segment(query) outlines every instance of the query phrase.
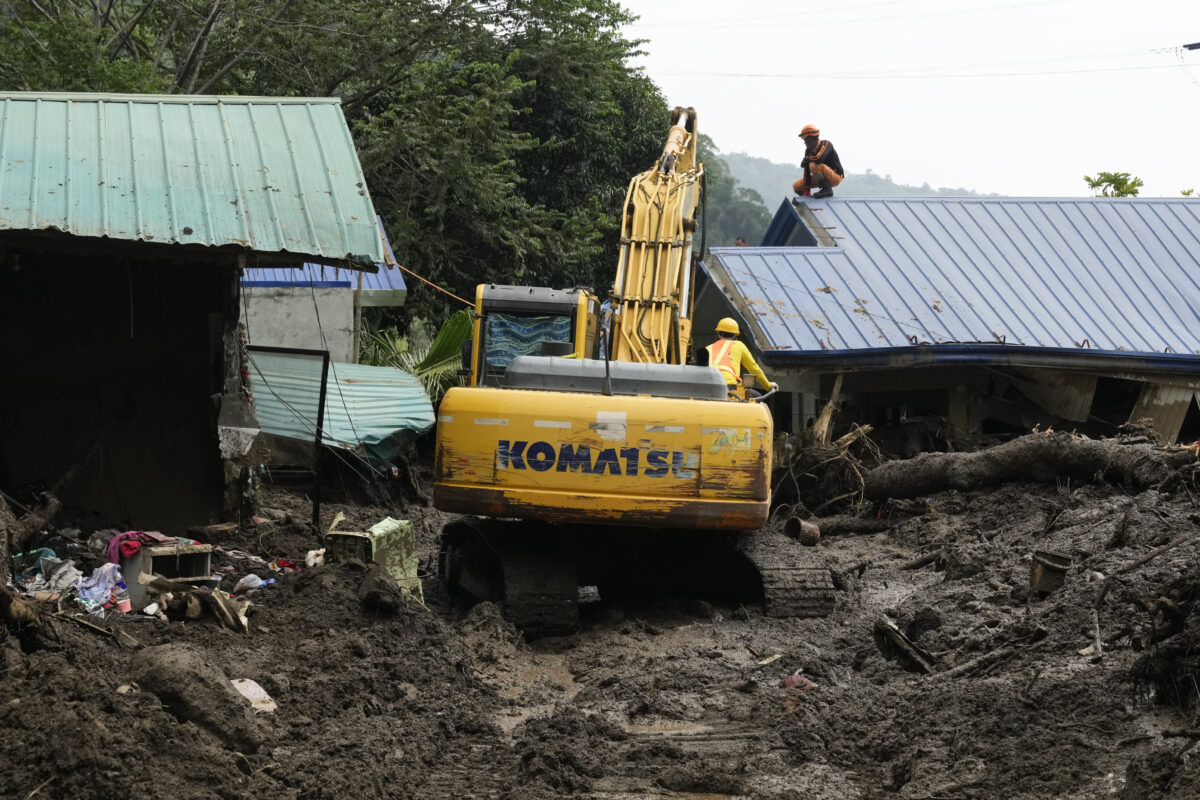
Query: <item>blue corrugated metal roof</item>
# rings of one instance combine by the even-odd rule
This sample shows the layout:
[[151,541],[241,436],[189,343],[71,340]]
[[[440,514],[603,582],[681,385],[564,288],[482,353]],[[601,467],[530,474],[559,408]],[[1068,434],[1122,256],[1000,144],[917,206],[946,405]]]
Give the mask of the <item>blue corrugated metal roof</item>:
[[[982,343],[1071,350],[1086,348],[1120,354],[1200,354],[1200,199],[969,199],[965,198],[843,199],[804,202],[820,225],[837,239],[837,247],[772,246],[714,249],[713,255],[733,285],[726,286],[761,335],[757,343],[765,352],[796,353],[886,349],[954,343]],[[804,224],[796,209],[785,201],[771,227],[787,233],[783,220]]]
[[321,264],[307,263],[294,268],[280,267],[257,267],[244,269],[241,284],[250,287],[335,287],[358,288],[361,275],[363,292],[406,292],[407,288],[401,270],[388,264],[395,264],[395,260],[381,220],[377,218],[385,250],[387,262],[375,265],[380,269],[374,273],[346,270]]
[[[325,422],[323,426],[323,441],[327,445],[360,452],[384,463],[394,457],[404,434],[418,435],[432,427],[435,420],[433,408],[421,382],[409,373],[396,368],[331,362],[326,384]],[[286,354],[251,351],[250,379],[257,419],[263,432],[311,443],[315,436],[320,387],[320,360]]]
[[254,252],[299,254],[310,259],[374,264],[385,261],[375,213],[339,102],[331,98],[279,98],[51,93],[0,93],[0,230],[29,231],[55,230],[79,236],[213,246],[231,245]]

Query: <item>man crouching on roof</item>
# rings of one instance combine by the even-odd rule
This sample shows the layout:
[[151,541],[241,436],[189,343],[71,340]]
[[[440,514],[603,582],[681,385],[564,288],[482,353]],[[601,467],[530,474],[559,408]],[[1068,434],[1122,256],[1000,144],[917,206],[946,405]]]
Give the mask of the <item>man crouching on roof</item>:
[[804,170],[804,176],[793,183],[793,190],[797,195],[824,198],[833,196],[833,188],[840,184],[844,176],[844,171],[836,151],[831,142],[819,139],[819,130],[814,125],[806,125],[799,135],[805,142],[806,150],[801,165]]

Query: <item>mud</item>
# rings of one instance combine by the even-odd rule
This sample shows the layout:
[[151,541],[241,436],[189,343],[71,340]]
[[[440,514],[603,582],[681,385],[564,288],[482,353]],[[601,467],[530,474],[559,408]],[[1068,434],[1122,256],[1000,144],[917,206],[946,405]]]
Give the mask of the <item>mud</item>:
[[[580,634],[529,643],[489,604],[457,609],[429,577],[425,604],[364,605],[365,568],[333,564],[289,576],[253,594],[249,635],[226,631],[212,618],[167,622],[137,616],[107,619],[137,640],[132,648],[61,617],[51,617],[54,635],[26,654],[12,635],[0,642],[0,724],[6,731],[0,783],[3,797],[288,798],[822,798],[1174,798],[1200,795],[1200,613],[1200,542],[1184,544],[1114,578],[1119,569],[1197,529],[1198,511],[1189,491],[1129,493],[1110,485],[1029,484],[942,494],[874,507],[871,518],[889,523],[883,532],[825,534],[814,549],[796,544],[798,559],[817,552],[837,569],[837,607],[824,620],[770,619],[758,609],[687,598],[619,606],[591,598]],[[304,499],[277,492],[267,498],[273,521],[232,534],[223,549],[298,560],[315,544]],[[331,504],[322,514],[347,513],[343,529],[364,528],[388,514],[417,521],[425,567],[431,571],[443,515],[419,504],[397,507]],[[1058,550],[1072,559],[1063,587],[1043,598],[1029,590],[1033,550]],[[928,676],[874,633],[880,619],[888,620],[935,661]],[[226,682],[249,677],[265,687],[279,709],[256,716]]]

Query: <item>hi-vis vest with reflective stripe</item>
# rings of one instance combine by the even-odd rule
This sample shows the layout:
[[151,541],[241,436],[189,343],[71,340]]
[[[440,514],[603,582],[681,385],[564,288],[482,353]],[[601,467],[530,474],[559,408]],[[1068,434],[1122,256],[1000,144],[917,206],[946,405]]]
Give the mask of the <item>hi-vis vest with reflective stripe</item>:
[[705,348],[709,351],[709,366],[719,369],[725,377],[727,385],[741,384],[741,378],[733,364],[732,351],[736,339],[721,339]]

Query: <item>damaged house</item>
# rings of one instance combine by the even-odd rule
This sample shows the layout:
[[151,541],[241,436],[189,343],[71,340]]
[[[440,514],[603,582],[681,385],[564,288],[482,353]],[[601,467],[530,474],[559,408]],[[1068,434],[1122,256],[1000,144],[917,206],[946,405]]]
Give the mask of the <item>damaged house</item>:
[[[774,407],[778,429],[795,432],[807,426],[831,398],[845,420],[924,432],[912,449],[941,449],[940,437],[1019,434],[1039,425],[1097,434],[1110,433],[1123,423],[1147,420],[1166,442],[1200,438],[1200,201],[1192,199],[996,199],[940,198],[807,200],[781,205],[761,246],[714,249],[703,267],[706,280],[697,301],[697,331],[710,331],[719,316],[733,315],[782,392]],[[712,340],[697,335],[698,348]]]
[[243,356],[238,326],[240,274],[247,269],[317,263],[345,269],[370,269],[385,260],[377,219],[339,102],[335,99],[11,93],[0,95],[0,338],[5,374],[0,400],[0,488],[11,497],[35,498],[37,491],[52,489],[63,502],[103,518],[166,531],[232,517],[238,507],[257,426],[243,390]]
[[242,320],[249,342],[256,345],[329,351],[332,361],[357,364],[364,308],[399,308],[407,298],[407,287],[384,232],[382,220],[378,221],[385,249],[385,262],[376,265],[378,271],[347,270],[316,263],[305,263],[296,268],[258,267],[245,270],[242,276]]

